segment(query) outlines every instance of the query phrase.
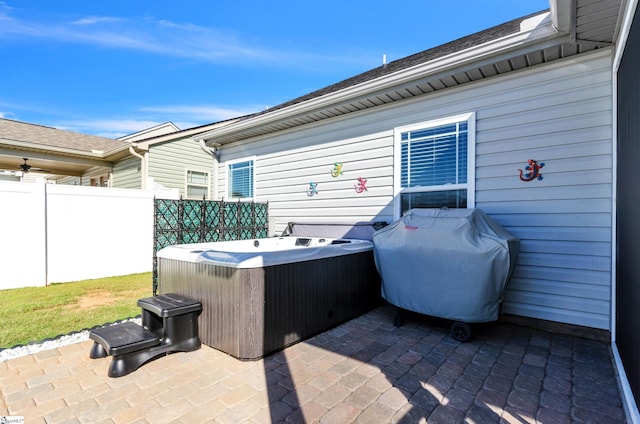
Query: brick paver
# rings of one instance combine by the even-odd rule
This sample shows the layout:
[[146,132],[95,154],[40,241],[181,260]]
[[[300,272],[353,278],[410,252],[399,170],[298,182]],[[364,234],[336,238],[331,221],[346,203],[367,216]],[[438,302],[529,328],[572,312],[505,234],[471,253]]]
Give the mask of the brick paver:
[[393,327],[394,308],[383,306],[356,319],[259,361],[240,361],[206,346],[195,352],[173,354],[150,362],[131,374],[116,379],[107,377],[110,358],[89,359],[90,341],[46,351],[0,363],[0,415],[24,416],[27,423],[81,422],[130,423],[138,422],[287,423],[416,423],[420,422],[533,423],[625,423],[625,417],[609,347],[604,343],[501,323],[493,323],[474,327],[475,335],[469,342],[461,344],[448,337],[448,328],[435,320],[413,315],[406,316],[403,327]]

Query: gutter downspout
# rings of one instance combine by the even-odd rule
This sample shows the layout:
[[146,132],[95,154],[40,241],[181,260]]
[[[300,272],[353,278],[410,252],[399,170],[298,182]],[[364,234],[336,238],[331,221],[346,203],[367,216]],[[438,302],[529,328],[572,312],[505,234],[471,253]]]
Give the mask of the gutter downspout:
[[135,150],[136,144],[132,144],[129,148],[129,152],[134,156],[141,160],[141,189],[146,191],[148,175],[147,174],[147,167],[145,155],[142,155]]
[[212,168],[212,182],[211,180],[213,190],[212,195],[212,199],[218,199],[219,193],[217,181],[218,170],[219,158],[219,153],[216,147],[209,147],[204,139],[199,139],[198,142],[201,149],[203,151],[212,157],[213,161]]
[[572,42],[576,42],[576,0],[549,0],[552,23],[553,27],[559,32],[562,33],[569,34]]

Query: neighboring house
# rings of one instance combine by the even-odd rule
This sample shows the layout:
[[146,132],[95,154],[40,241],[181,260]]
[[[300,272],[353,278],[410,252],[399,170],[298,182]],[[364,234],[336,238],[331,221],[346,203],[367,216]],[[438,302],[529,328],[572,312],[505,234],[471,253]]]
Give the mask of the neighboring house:
[[[636,406],[640,398],[640,266],[635,259],[640,232],[635,222],[640,206],[634,175],[640,162],[638,112],[640,63],[632,51],[640,46],[640,18],[636,18],[634,31],[629,32],[638,2],[617,0],[550,0],[551,10],[519,19],[388,64],[233,123],[194,136],[216,151],[214,199],[224,198],[269,201],[270,233],[281,233],[288,221],[331,221],[394,220],[411,207],[475,207],[483,209],[522,241],[516,269],[504,299],[503,312],[515,315],[608,331],[628,406],[636,420],[640,420]],[[627,64],[622,80],[617,74],[620,63]],[[620,154],[624,155],[625,169],[617,167]],[[617,235],[616,223],[626,225]],[[624,122],[616,117],[624,111]],[[618,269],[626,271],[622,281]]]
[[0,180],[17,181],[33,181],[39,177],[56,184],[137,189],[160,191],[177,189],[184,198],[207,199],[212,198],[213,176],[213,154],[210,148],[193,141],[193,136],[237,121],[234,119],[183,130],[169,122],[115,140],[72,132],[39,125],[4,119],[0,119]]
[[180,128],[171,122],[167,122],[162,124],[161,124],[121,137],[118,138],[118,140],[130,142],[134,142],[145,139],[159,136],[174,133],[180,131]]
[[[174,123],[168,122],[122,137],[117,140],[126,142],[128,147],[128,154],[122,159],[116,162],[119,164],[126,162],[138,163],[136,173],[139,173],[140,169],[138,158],[146,152],[146,146],[139,146],[137,142],[139,140],[178,132],[180,130]],[[140,189],[146,186],[143,182],[147,179],[143,179],[142,175],[136,175],[135,179],[131,182],[131,172],[126,168],[123,175],[119,172],[115,173],[115,178],[121,184],[113,185],[114,175],[112,166],[109,171],[108,184],[103,185],[108,187],[129,188],[135,188]],[[88,175],[83,175],[79,177],[68,177],[58,179],[56,183],[70,185],[94,185],[95,180],[87,177]]]
[[130,143],[106,138],[88,135],[32,124],[0,118],[0,179],[14,181],[32,180],[34,176],[39,176],[52,182],[56,182],[70,175],[86,185],[108,186],[111,169],[114,163],[129,155]]
[[178,189],[181,195],[186,198],[199,199],[211,199],[212,195],[214,162],[212,150],[202,143],[194,142],[193,138],[199,134],[208,131],[227,125],[239,119],[233,119],[192,128],[144,138],[146,130],[120,139],[134,142],[130,155],[114,163],[111,186],[118,188],[151,189],[155,187],[160,187],[168,189]]

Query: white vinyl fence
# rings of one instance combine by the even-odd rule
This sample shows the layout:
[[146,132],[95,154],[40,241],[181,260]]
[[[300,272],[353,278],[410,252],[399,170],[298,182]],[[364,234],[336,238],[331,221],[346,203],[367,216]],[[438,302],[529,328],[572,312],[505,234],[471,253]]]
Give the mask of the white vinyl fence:
[[[47,184],[43,182],[25,183],[0,181],[0,289],[47,285],[52,283],[65,282],[152,271],[154,197],[157,193],[149,191]],[[163,193],[162,197],[177,197],[176,193]]]

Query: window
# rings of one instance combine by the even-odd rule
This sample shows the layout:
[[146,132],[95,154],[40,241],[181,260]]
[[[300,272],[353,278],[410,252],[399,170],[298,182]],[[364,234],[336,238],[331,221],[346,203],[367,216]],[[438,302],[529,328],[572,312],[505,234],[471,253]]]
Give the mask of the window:
[[398,128],[394,132],[395,155],[396,159],[395,169],[396,219],[411,208],[437,208],[441,207],[458,208],[474,207],[475,131],[475,113]]
[[109,180],[107,175],[100,175],[102,176],[97,176],[90,178],[90,185],[92,186],[105,187],[109,187]]
[[237,199],[242,198],[246,198],[253,199],[254,195],[254,159],[245,160],[227,162],[227,193],[228,197]]
[[208,199],[209,191],[209,172],[205,171],[186,170],[186,197],[192,199]]

